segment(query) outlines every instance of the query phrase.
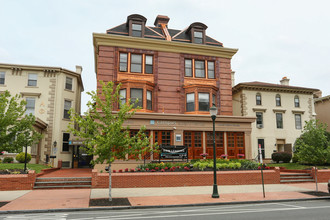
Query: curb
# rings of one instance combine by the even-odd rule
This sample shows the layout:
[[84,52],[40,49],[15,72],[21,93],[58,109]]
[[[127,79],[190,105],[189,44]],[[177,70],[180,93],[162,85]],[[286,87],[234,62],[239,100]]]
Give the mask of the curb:
[[81,208],[77,208],[61,209],[39,210],[16,210],[0,211],[0,215],[9,214],[19,214],[40,213],[65,212],[86,211],[108,210],[114,210],[135,209],[163,208],[182,207],[204,206],[225,205],[247,204],[273,203],[276,202],[284,202],[303,201],[324,200],[330,200],[330,196],[325,196],[323,197],[310,198],[288,199],[273,200],[259,201],[249,201],[233,202],[211,203],[202,203],[190,204],[170,205],[166,205],[144,206],[135,206],[107,207],[103,207]]

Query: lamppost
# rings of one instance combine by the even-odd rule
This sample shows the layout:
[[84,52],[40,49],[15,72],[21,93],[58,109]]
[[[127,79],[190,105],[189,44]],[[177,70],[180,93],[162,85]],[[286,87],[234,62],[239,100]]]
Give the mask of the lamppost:
[[217,183],[216,170],[216,157],[215,140],[215,121],[217,113],[217,109],[215,105],[213,105],[210,109],[210,113],[213,123],[213,162],[214,176],[214,180],[213,189],[212,198],[219,198]]

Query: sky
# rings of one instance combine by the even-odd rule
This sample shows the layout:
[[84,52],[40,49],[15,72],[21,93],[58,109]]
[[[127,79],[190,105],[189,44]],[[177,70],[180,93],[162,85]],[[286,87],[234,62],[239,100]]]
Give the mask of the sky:
[[81,65],[83,69],[82,77],[85,90],[82,96],[82,112],[87,110],[86,104],[90,97],[85,93],[96,89],[96,78],[93,48],[92,33],[105,33],[107,29],[114,27],[125,22],[129,14],[140,14],[147,18],[147,26],[153,26],[155,19],[158,15],[167,15],[170,19],[168,28],[182,30],[194,22],[202,22],[208,26],[207,35],[223,43],[224,47],[237,48],[238,52],[232,59],[232,69],[235,73],[235,83],[257,81],[272,83],[277,83],[285,76],[291,80],[289,85],[320,89],[324,96],[330,95],[330,15],[329,11],[330,1],[324,0],[181,0],[51,0],[0,0],[0,63],[4,63],[61,67],[75,72],[75,65]]

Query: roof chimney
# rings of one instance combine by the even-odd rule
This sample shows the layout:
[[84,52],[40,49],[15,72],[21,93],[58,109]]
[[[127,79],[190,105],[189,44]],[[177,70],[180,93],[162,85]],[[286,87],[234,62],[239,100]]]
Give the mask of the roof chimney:
[[160,15],[158,15],[155,20],[154,24],[156,27],[160,27],[161,24],[163,24],[167,25],[170,19],[168,16]]
[[291,80],[286,77],[283,77],[282,80],[280,80],[281,85],[284,85],[289,86],[289,81]]
[[81,75],[82,71],[83,67],[82,69],[82,66],[76,65],[76,73],[77,73]]

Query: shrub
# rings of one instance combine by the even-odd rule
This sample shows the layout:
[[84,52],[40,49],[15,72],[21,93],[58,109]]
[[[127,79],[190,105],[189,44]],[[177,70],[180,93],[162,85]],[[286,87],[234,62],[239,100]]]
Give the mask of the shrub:
[[[21,163],[24,163],[25,161],[25,154],[26,153],[22,152],[17,155],[16,156],[16,160]],[[28,164],[31,160],[31,156],[28,152],[27,157],[27,162]]]
[[14,159],[11,157],[6,157],[3,159],[3,163],[12,163]]
[[272,154],[272,160],[278,163],[281,161],[283,161],[285,163],[289,163],[292,157],[292,154],[291,153],[283,152],[276,152]]
[[298,155],[296,154],[294,154],[292,158],[292,163],[298,163],[299,159]]

